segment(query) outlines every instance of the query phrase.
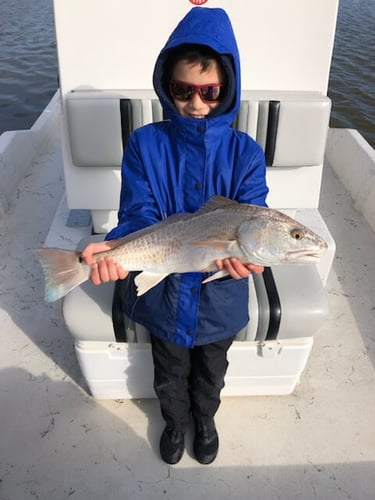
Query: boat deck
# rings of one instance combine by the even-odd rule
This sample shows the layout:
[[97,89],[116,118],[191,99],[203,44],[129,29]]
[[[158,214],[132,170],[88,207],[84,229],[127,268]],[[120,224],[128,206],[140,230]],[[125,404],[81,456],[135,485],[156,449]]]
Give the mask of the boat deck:
[[348,195],[327,164],[325,168],[321,204],[321,212],[337,244],[337,253],[328,283],[330,318],[316,335],[313,350],[300,383],[291,396],[224,398],[216,419],[220,437],[220,453],[211,466],[200,466],[192,456],[191,433],[187,435],[187,450],[179,465],[169,467],[158,456],[158,442],[163,425],[156,400],[97,401],[89,395],[75,357],[73,342],[63,323],[59,304],[48,305],[43,302],[43,280],[41,271],[30,250],[42,246],[63,192],[62,168],[58,136],[53,136],[23,179],[12,201],[8,214],[0,222],[1,281],[0,286],[0,317],[2,345],[0,359],[0,500],[61,500],[70,498],[75,500],[206,499],[227,500],[260,499],[297,500],[334,499],[372,500],[375,494],[375,379],[375,235],[361,215],[356,212]]

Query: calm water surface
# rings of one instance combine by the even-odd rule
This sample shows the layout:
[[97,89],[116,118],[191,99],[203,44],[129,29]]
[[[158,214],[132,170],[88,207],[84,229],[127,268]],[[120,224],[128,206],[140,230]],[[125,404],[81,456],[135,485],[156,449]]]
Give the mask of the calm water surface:
[[52,4],[52,0],[0,0],[0,133],[6,130],[14,130],[30,128],[53,95],[57,88],[57,57]]
[[358,129],[371,145],[375,147],[375,6],[375,0],[340,0],[339,11],[328,93],[333,102],[331,126]]
[[[30,128],[57,89],[57,62],[53,15],[52,0],[0,0],[0,131]],[[375,126],[374,122],[375,100],[374,88],[375,62],[375,0],[341,0],[329,87],[329,95],[333,102],[331,126],[357,128],[371,144],[375,148]]]

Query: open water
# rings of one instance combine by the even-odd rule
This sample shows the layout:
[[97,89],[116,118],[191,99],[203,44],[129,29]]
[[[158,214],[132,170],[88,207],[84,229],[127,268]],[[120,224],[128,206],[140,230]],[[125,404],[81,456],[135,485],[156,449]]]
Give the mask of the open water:
[[[57,62],[52,0],[0,0],[0,131],[30,128],[57,89]],[[338,21],[328,93],[333,102],[331,126],[358,129],[373,147],[375,146],[375,126],[374,122],[375,102],[374,80],[375,70],[375,0],[340,0]]]
[[330,77],[328,94],[332,100],[332,113],[331,126],[358,129],[371,145],[375,148],[375,0],[340,0],[338,18]]
[[6,130],[16,130],[30,128],[49,101],[57,89],[57,59],[52,0],[0,0],[0,133]]

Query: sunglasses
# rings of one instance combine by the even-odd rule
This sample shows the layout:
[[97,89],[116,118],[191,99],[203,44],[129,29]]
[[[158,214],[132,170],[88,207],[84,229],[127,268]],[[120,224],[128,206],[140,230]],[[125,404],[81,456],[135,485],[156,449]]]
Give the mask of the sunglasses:
[[225,95],[226,85],[224,84],[216,84],[194,85],[179,81],[170,81],[170,90],[172,97],[180,101],[184,101],[186,102],[192,99],[194,93],[198,93],[200,97],[203,102],[212,103],[218,102],[222,101]]

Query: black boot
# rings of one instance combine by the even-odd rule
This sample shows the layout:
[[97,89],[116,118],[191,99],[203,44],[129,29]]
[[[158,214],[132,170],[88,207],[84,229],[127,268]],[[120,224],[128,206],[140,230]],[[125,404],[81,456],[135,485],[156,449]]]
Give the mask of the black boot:
[[212,418],[211,420],[204,422],[196,420],[195,423],[195,432],[196,432],[193,444],[193,448],[195,456],[198,462],[202,464],[209,464],[213,462],[217,456],[219,444],[219,440],[214,421]]
[[182,457],[185,448],[184,439],[184,433],[173,428],[166,426],[161,436],[160,443],[160,453],[163,460],[167,463],[173,465],[179,462]]

